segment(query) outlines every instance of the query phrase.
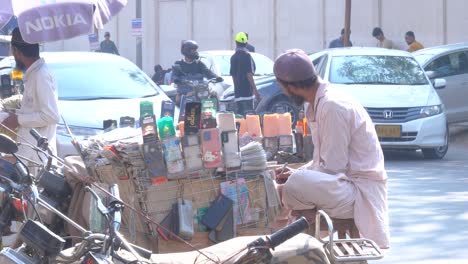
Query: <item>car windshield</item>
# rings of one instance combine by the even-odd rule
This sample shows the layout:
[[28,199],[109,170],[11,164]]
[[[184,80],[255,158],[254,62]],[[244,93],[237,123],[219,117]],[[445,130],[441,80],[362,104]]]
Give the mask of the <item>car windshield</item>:
[[[254,60],[256,69],[255,71],[255,75],[273,75],[273,61],[267,57],[263,55],[256,53],[250,53]],[[213,57],[214,62],[219,70],[221,76],[230,76],[230,60],[232,55],[217,55]]]
[[336,56],[332,58],[329,79],[331,83],[344,84],[372,84],[405,85],[423,85],[428,84],[425,74],[419,65],[412,57],[398,56],[387,56],[353,55],[351,56]]
[[419,65],[423,65],[432,58],[435,56],[432,54],[413,54],[414,58],[421,64]]
[[102,99],[139,98],[153,96],[159,93],[154,84],[150,82],[142,71],[130,63],[125,62],[113,63],[105,62],[97,62],[49,63],[48,65],[57,80],[59,99],[64,100],[83,100]]

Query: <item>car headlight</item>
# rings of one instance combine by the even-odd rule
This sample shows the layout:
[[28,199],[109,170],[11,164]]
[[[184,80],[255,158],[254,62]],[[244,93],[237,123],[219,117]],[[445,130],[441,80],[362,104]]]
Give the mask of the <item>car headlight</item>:
[[[83,127],[69,126],[70,129],[73,134],[73,136],[78,137],[83,139],[103,133],[103,130],[99,129],[89,128]],[[59,124],[57,127],[57,135],[71,137],[67,129],[64,125]]]
[[437,115],[443,112],[443,105],[434,105],[432,106],[422,107],[420,113],[420,117],[423,118],[432,116]]

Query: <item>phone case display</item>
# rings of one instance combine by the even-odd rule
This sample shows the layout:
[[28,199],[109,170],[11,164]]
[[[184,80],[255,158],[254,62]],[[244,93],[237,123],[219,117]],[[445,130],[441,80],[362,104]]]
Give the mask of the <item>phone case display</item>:
[[202,105],[201,118],[202,128],[204,129],[217,127],[216,119],[217,111],[217,99],[215,98],[209,98],[201,100]]
[[226,131],[221,133],[222,144],[223,148],[223,152],[225,167],[229,168],[227,169],[234,168],[239,168],[241,165],[240,151],[239,148],[238,135],[236,130],[232,130],[234,131]]
[[153,104],[151,101],[144,101],[140,102],[140,117],[149,116],[150,116],[154,115]]
[[158,129],[161,140],[162,139],[169,137],[175,136],[175,130],[173,118],[169,116],[165,116],[165,117],[160,118],[157,123],[158,123]]
[[183,173],[185,169],[184,165],[184,161],[180,147],[180,142],[179,138],[175,137],[170,137],[162,140],[164,155],[164,159],[166,163],[168,175],[167,174],[168,179],[175,179],[179,178],[184,177]]
[[184,122],[184,135],[189,135],[196,134],[199,132],[201,121],[201,115],[202,107],[201,103],[197,102],[189,102],[191,103],[187,103],[185,108],[186,112]]
[[240,179],[220,183],[221,193],[231,199],[234,203],[234,210],[235,222],[237,225],[242,224],[249,223],[251,220],[250,206],[249,199],[249,195],[246,183],[244,178],[238,178]]
[[174,118],[175,106],[174,102],[173,102],[169,100],[165,100],[161,102],[161,112],[160,116],[162,117],[166,116],[170,116],[170,117]]
[[184,157],[185,159],[186,171],[190,173],[203,169],[203,164],[201,152],[200,138],[198,134],[193,135],[184,135],[182,138],[182,144]]
[[133,117],[127,116],[123,116],[125,117],[120,117],[119,127],[135,127],[135,118]]
[[223,165],[222,153],[221,152],[222,146],[220,138],[219,129],[217,128],[211,128],[209,129],[204,129],[200,130],[200,134],[202,146],[202,155],[203,163],[205,168],[215,168],[222,167]]
[[178,122],[183,121],[185,120],[186,104],[194,101],[194,98],[190,96],[182,95],[181,98],[180,105],[180,109],[179,113]]
[[235,117],[233,113],[227,112],[222,112],[217,114],[217,120],[218,128],[220,129],[223,148],[223,153],[225,166],[229,169],[233,168],[237,168],[241,166],[241,160],[240,156],[238,135],[236,127]]
[[157,184],[165,181],[167,174],[166,166],[164,162],[163,154],[160,142],[158,138],[156,126],[155,119],[154,115],[141,117],[140,120],[140,125],[142,130],[143,140],[143,153],[145,164],[148,170],[149,175],[153,184]]

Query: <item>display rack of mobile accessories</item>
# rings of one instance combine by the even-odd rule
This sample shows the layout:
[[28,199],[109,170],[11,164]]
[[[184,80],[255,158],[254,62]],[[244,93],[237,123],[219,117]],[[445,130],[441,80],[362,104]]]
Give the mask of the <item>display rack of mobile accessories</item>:
[[[267,197],[263,175],[259,174],[251,175],[247,178],[236,178],[234,172],[226,176],[216,177],[212,175],[208,177],[200,178],[188,178],[171,181],[161,184],[148,186],[145,193],[146,213],[155,221],[164,225],[164,219],[170,214],[174,204],[180,199],[191,201],[194,217],[194,229],[195,233],[191,243],[201,247],[209,245],[208,238],[208,231],[201,223],[201,219],[211,203],[221,192],[229,196],[235,196],[234,200],[241,201],[238,205],[237,214],[237,224],[233,227],[237,229],[236,235],[261,233],[266,232],[270,218],[267,202]],[[175,250],[170,245],[178,242],[172,241],[153,225],[152,228],[153,234],[157,234],[159,251],[161,253],[167,250]],[[183,251],[183,247],[178,249]],[[171,228],[169,225],[164,227]]]

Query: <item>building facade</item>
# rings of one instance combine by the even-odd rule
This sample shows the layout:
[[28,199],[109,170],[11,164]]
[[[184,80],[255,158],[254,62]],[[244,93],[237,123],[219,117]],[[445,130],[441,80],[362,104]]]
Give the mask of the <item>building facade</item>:
[[[165,68],[170,67],[175,60],[180,59],[180,42],[185,39],[194,39],[200,44],[200,50],[234,49],[234,36],[239,31],[249,32],[250,43],[255,46],[257,52],[264,54],[273,59],[284,50],[291,48],[300,48],[312,53],[327,47],[329,42],[338,37],[344,24],[345,0],[128,0],[128,4],[123,11],[99,32],[99,40],[102,40],[105,30],[111,32],[111,39],[116,42],[121,55],[138,64],[146,73],[152,74],[154,64],[160,64]],[[457,42],[468,42],[468,0],[356,0],[352,2],[351,17],[351,40],[355,46],[374,46],[376,41],[371,34],[373,28],[377,26],[382,28],[386,37],[394,41],[401,49],[405,49],[404,34],[410,30],[415,31],[416,39],[426,47]],[[44,49],[49,51],[72,50],[90,50],[88,38],[84,36],[69,40],[46,44]],[[141,37],[133,36],[132,20],[141,15],[142,27]]]

